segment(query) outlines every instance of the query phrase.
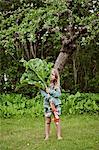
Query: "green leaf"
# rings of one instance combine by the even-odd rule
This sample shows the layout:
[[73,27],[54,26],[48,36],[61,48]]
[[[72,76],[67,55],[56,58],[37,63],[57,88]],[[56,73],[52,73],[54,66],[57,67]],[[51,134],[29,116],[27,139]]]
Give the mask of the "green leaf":
[[23,64],[26,69],[21,78],[20,81],[22,84],[25,83],[33,85],[39,88],[45,89],[48,85],[50,78],[50,72],[53,64],[52,63],[48,63],[44,60],[42,60],[38,58],[34,59],[32,59],[28,61],[28,62],[22,59],[21,62],[23,62]]

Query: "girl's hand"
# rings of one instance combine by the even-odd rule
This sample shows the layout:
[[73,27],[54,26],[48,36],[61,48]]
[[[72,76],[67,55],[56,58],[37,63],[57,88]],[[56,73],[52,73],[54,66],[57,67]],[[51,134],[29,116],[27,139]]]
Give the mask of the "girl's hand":
[[48,86],[46,89],[47,94],[48,93],[50,92]]

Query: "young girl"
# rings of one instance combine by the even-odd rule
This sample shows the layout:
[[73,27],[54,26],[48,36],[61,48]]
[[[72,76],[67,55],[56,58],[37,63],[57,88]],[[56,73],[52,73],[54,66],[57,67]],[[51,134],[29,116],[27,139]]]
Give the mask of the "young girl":
[[47,140],[49,138],[50,130],[51,116],[53,113],[54,117],[54,121],[56,126],[57,136],[58,139],[62,139],[61,134],[60,120],[59,116],[61,115],[61,109],[60,104],[61,106],[61,100],[60,102],[59,96],[61,95],[60,86],[60,80],[58,71],[56,69],[52,69],[50,83],[50,87],[48,88],[46,88],[46,93],[43,92],[45,91],[41,92],[44,97],[44,104],[45,120],[45,140]]

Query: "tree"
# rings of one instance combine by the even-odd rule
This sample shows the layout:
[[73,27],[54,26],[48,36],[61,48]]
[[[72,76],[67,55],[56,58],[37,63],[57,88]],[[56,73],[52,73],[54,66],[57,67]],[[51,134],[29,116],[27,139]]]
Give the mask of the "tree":
[[[75,67],[79,66],[81,65],[86,75],[86,80],[83,72],[80,68],[77,68],[77,84],[83,84],[83,78],[85,82],[83,87],[83,89],[86,83],[86,87],[88,86],[89,76],[89,72],[91,72],[91,68],[90,71],[86,72],[86,66],[83,62],[80,54],[82,54],[84,50],[84,56],[86,54],[84,48],[88,52],[89,49],[91,49],[91,53],[89,51],[88,55],[94,54],[95,50],[98,55],[98,50],[97,46],[98,42],[97,40],[98,30],[98,8],[97,1],[87,0],[67,0],[69,1],[61,0],[63,1],[57,0],[53,0],[39,1],[39,3],[35,3],[38,1],[20,1],[20,4],[17,0],[13,5],[13,1],[10,1],[10,5],[7,8],[2,1],[3,10],[2,8],[0,15],[1,24],[0,25],[1,29],[0,34],[0,47],[9,60],[12,59],[19,64],[19,60],[23,57],[24,59],[29,60],[37,57],[49,60],[54,62],[56,67],[60,68],[60,72],[66,65],[66,60],[72,59],[72,55],[75,49],[79,47],[79,51],[75,60]],[[93,42],[93,47],[97,47],[92,49],[90,46]],[[96,68],[95,77],[98,72]],[[8,65],[12,68],[12,63]],[[17,68],[21,75],[21,70]],[[84,33],[82,36],[78,36],[82,33]],[[96,60],[96,67],[98,63]],[[87,34],[85,34],[86,30],[87,30]],[[84,61],[85,63],[88,57]],[[96,57],[94,58],[99,60]],[[82,79],[79,78],[82,76]],[[4,77],[4,70],[3,75]],[[90,67],[92,63],[91,62]]]

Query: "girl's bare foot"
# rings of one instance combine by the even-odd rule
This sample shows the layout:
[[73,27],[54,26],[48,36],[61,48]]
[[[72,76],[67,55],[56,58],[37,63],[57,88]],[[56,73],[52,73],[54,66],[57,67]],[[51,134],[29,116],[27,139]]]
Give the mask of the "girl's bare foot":
[[64,139],[60,136],[56,139],[60,140]]
[[50,137],[45,137],[44,141],[45,140],[48,140],[49,138]]

